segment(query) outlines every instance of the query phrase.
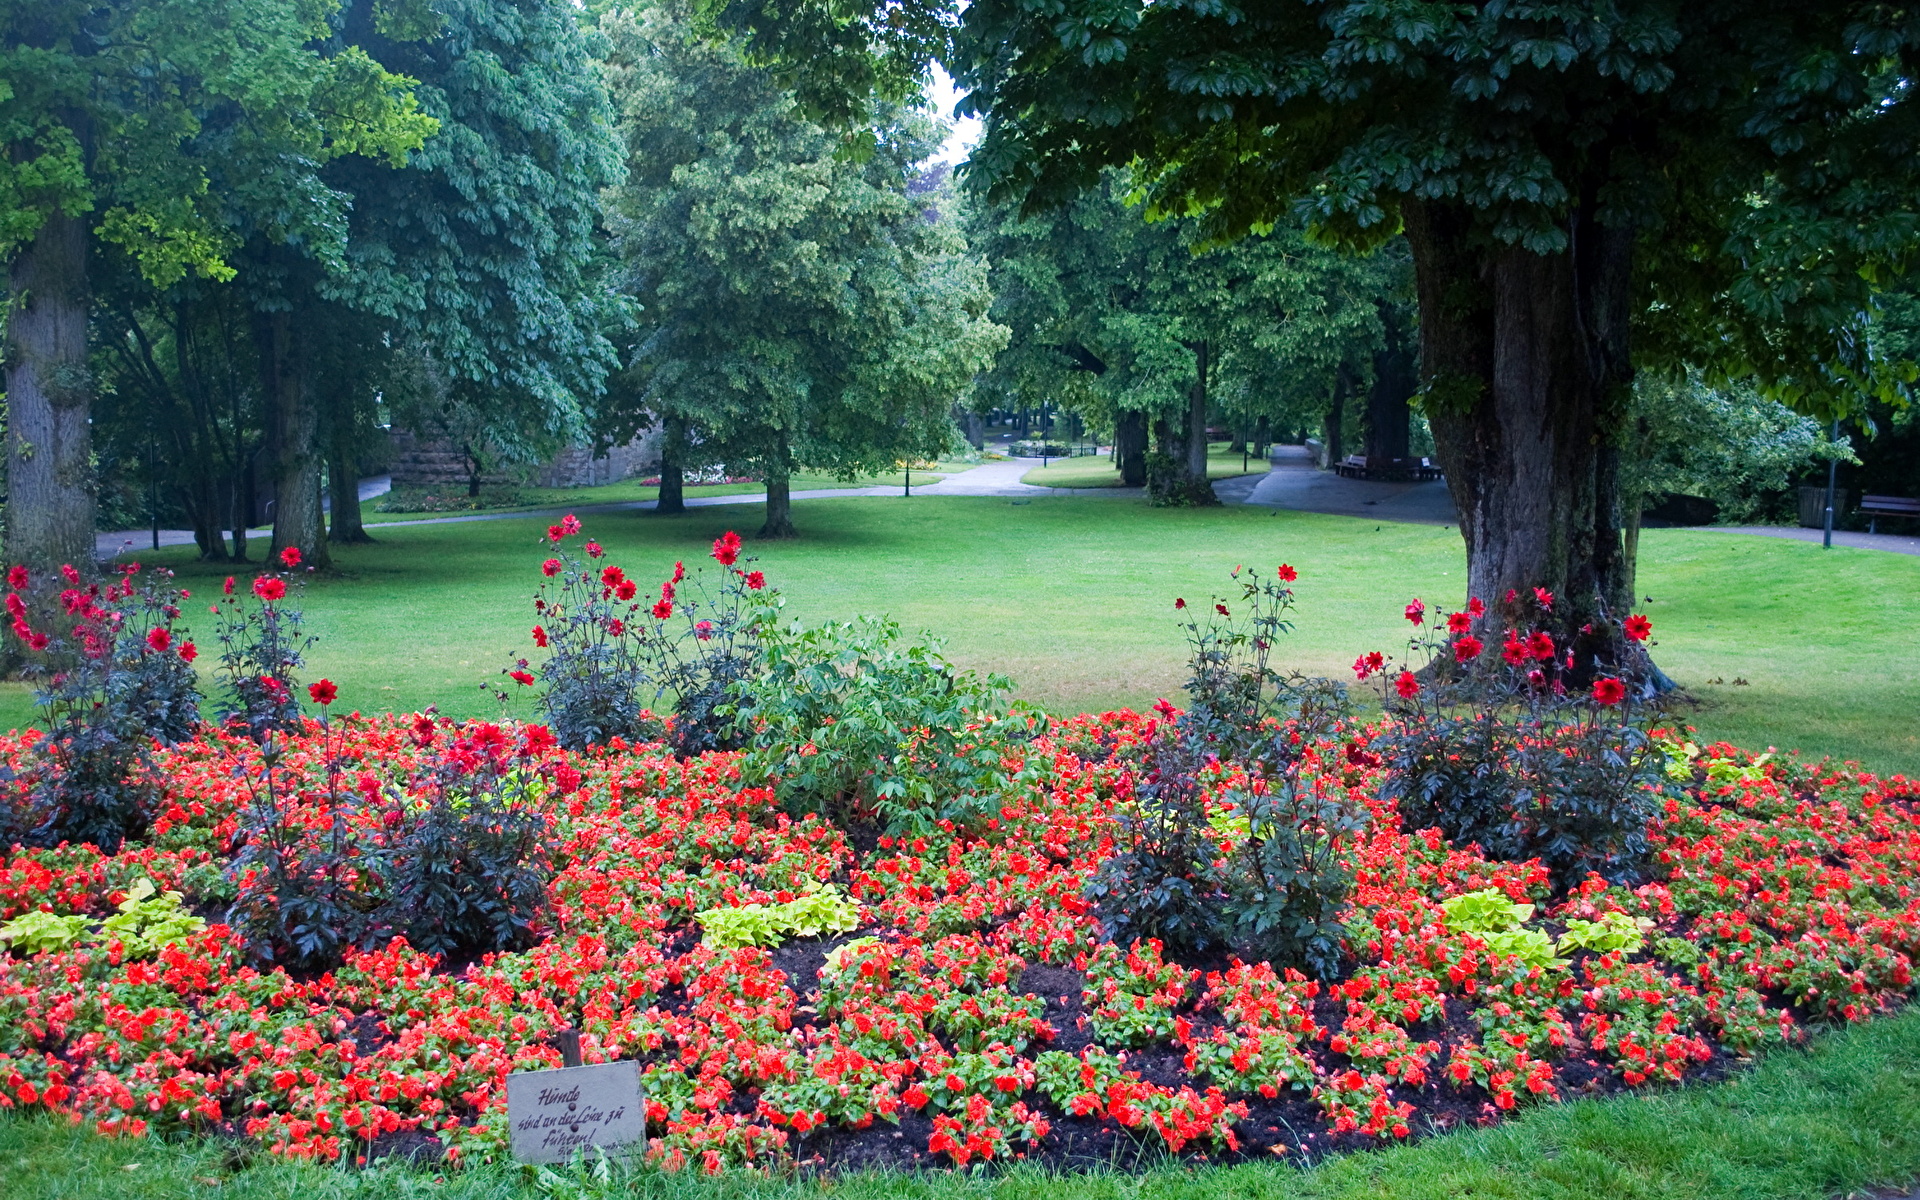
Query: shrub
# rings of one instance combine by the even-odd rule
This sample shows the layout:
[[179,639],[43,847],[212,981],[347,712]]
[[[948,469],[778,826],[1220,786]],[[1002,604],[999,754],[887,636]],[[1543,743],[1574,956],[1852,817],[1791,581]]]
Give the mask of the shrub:
[[873,618],[806,629],[779,623],[776,609],[764,610],[755,637],[763,659],[759,670],[732,683],[736,718],[753,752],[745,769],[755,781],[773,785],[788,811],[821,813],[843,823],[862,816],[876,815],[892,833],[927,833],[941,820],[971,826],[995,812],[1006,780],[1002,759],[1007,741],[1032,737],[1039,720],[1023,707],[1007,705],[1008,679],[958,670],[939,653],[938,643],[908,641],[894,622]]
[[140,585],[138,564],[118,568],[118,581],[86,584],[73,566],[61,567],[57,605],[62,617],[47,624],[69,631],[58,636],[32,628],[30,612],[54,608],[22,567],[9,571],[6,604],[15,635],[31,653],[44,685],[36,690],[48,736],[37,745],[37,762],[27,771],[25,811],[12,819],[21,827],[0,832],[49,846],[63,841],[90,842],[109,852],[145,830],[158,792],[148,770],[153,736],[172,741],[189,736],[197,723],[197,692],[190,663],[196,649],[174,625],[184,593],[169,586],[170,572],[154,572]]
[[[1270,578],[1235,567],[1239,596],[1214,599],[1187,622],[1190,706],[1158,740],[1148,756],[1132,810],[1122,814],[1121,844],[1085,887],[1112,940],[1158,939],[1180,954],[1225,947],[1254,956],[1333,972],[1342,957],[1343,918],[1353,880],[1339,853],[1340,842],[1364,826],[1365,812],[1304,750],[1313,743],[1341,737],[1349,718],[1343,688],[1273,667],[1274,646],[1289,629],[1294,569],[1282,564]],[[1245,772],[1233,788],[1222,785],[1224,762]],[[1177,715],[1162,701],[1163,716]]]
[[291,573],[301,566],[300,550],[289,547],[280,552],[281,571],[268,571],[255,577],[244,591],[230,575],[223,584],[223,598],[211,608],[218,620],[216,632],[221,647],[220,664],[226,695],[218,713],[222,722],[259,741],[274,733],[294,733],[303,727],[295,690],[303,656],[315,639],[304,632],[303,613],[286,598],[300,583]]
[[546,908],[553,866],[547,844],[549,822],[542,805],[551,783],[527,765],[553,738],[542,726],[529,726],[519,742],[499,726],[479,722],[457,731],[442,731],[431,718],[419,716],[415,726],[415,744],[436,757],[420,777],[383,783],[367,772],[349,787],[330,748],[322,786],[306,788],[281,760],[278,738],[264,741],[259,769],[246,774],[252,801],[244,809],[229,874],[236,896],[227,918],[257,959],[313,970],[336,966],[349,948],[379,946],[398,934],[429,954],[468,955],[525,947]]
[[384,897],[370,924],[376,941],[398,932],[419,949],[436,954],[473,954],[523,948],[531,943],[535,923],[546,911],[553,865],[547,843],[549,824],[542,804],[551,784],[516,760],[531,755],[546,729],[531,726],[518,750],[498,726],[479,722],[451,739],[433,772],[408,794],[389,786],[372,852]]
[[[579,749],[618,737],[633,742],[665,738],[684,756],[732,746],[731,684],[754,673],[758,659],[753,614],[772,602],[761,573],[739,566],[739,537],[730,532],[715,542],[712,556],[725,571],[716,590],[708,585],[704,571],[690,579],[682,563],[660,587],[657,601],[642,596],[639,583],[617,565],[600,563],[606,554],[596,541],[586,540],[576,554],[567,543],[582,531],[579,521],[570,514],[547,531],[554,554],[542,563],[543,582],[535,599],[534,645],[549,652],[537,670],[541,682],[540,711],[564,748]],[[531,686],[537,678],[524,658],[504,672],[517,684]],[[665,707],[674,717],[670,727],[654,716],[648,704]]]
[[[1384,793],[1395,800],[1407,828],[1438,827],[1451,841],[1477,844],[1490,856],[1515,862],[1538,857],[1561,894],[1594,872],[1615,883],[1636,880],[1645,868],[1647,823],[1655,813],[1665,760],[1648,732],[1643,688],[1604,670],[1580,686],[1574,674],[1574,658],[1543,631],[1511,627],[1503,642],[1500,667],[1478,662],[1484,647],[1472,631],[1485,612],[1476,602],[1467,611],[1427,620],[1424,606],[1416,599],[1406,610],[1416,629],[1409,656],[1427,655],[1420,672],[1375,653],[1354,665],[1360,678],[1379,677],[1389,721],[1372,745],[1388,769]],[[1648,635],[1644,617],[1626,623],[1621,645]],[[1552,597],[1535,592],[1543,616]]]

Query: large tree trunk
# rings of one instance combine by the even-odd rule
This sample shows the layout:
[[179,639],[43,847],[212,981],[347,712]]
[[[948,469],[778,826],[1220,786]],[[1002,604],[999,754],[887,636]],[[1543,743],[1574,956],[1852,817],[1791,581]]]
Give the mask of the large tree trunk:
[[1344,457],[1344,412],[1350,386],[1347,367],[1343,364],[1337,369],[1329,406],[1322,420],[1322,439],[1325,468],[1330,469]]
[[1122,486],[1133,487],[1144,486],[1147,478],[1146,455],[1148,436],[1148,421],[1146,413],[1140,410],[1119,410],[1115,423],[1115,453]]
[[1195,380],[1189,392],[1185,467],[1191,504],[1212,504],[1218,502],[1208,477],[1208,462],[1207,419],[1209,403],[1210,343],[1204,339],[1194,345],[1196,367]]
[[1381,304],[1381,315],[1386,334],[1383,347],[1373,356],[1374,382],[1368,397],[1366,454],[1370,460],[1405,459],[1410,453],[1410,421],[1409,400],[1417,387],[1416,365],[1413,348],[1393,306]]
[[319,567],[329,563],[323,522],[321,456],[317,443],[318,414],[306,385],[304,354],[292,314],[283,310],[262,314],[257,323],[263,388],[271,408],[271,426],[274,436],[274,521],[270,559],[290,547],[299,549],[306,564]]
[[1268,451],[1272,440],[1271,423],[1269,416],[1262,415],[1258,418],[1254,433],[1253,454],[1264,461],[1268,459]]
[[[1493,635],[1510,626],[1546,626],[1575,651],[1577,680],[1619,661],[1625,650],[1609,622],[1623,617],[1630,600],[1617,491],[1618,455],[1610,445],[1626,413],[1632,378],[1628,341],[1633,232],[1601,225],[1585,208],[1569,220],[1571,249],[1546,256],[1515,247],[1486,248],[1468,240],[1465,216],[1438,205],[1407,205],[1405,212],[1420,297],[1425,407],[1461,522],[1468,560],[1468,591],[1491,609]],[[1555,596],[1551,614],[1542,614],[1531,599],[1536,586]]]
[[791,519],[790,495],[791,463],[790,452],[785,430],[779,433],[774,453],[768,457],[766,488],[767,492],[765,521],[757,536],[764,539],[792,538],[798,535]]
[[374,541],[364,528],[361,503],[359,496],[356,459],[349,446],[336,442],[328,467],[330,514],[328,541],[334,543],[370,543]]
[[667,515],[676,515],[685,513],[683,453],[686,423],[680,418],[670,416],[664,419],[661,443],[660,481],[655,513]]
[[87,275],[88,237],[87,220],[54,213],[16,255],[9,274],[11,309],[6,321],[7,451],[7,497],[5,551],[8,562],[44,570],[69,563],[91,574],[95,559],[95,502],[92,487],[90,412],[93,387],[86,364],[89,299]]

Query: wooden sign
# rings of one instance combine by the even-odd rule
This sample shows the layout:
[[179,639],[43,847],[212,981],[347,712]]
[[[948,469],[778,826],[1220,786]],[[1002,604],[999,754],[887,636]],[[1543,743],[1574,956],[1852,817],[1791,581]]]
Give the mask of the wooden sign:
[[592,1152],[596,1149],[615,1156],[640,1152],[645,1146],[645,1110],[642,1100],[638,1062],[626,1061],[511,1074],[506,1082],[512,1149],[516,1160],[539,1164],[564,1162],[577,1151]]

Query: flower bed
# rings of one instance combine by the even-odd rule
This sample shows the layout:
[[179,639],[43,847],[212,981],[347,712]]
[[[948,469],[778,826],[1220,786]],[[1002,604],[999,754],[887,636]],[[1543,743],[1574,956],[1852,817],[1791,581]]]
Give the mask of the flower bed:
[[[526,781],[556,864],[530,948],[461,962],[432,958],[397,940],[320,974],[253,965],[222,918],[262,752],[254,741],[209,730],[156,754],[160,818],[110,856],[86,846],[12,851],[0,869],[0,920],[41,930],[0,958],[0,1107],[51,1109],[126,1135],[181,1130],[243,1134],[287,1156],[356,1160],[399,1151],[470,1161],[505,1155],[504,1080],[512,1070],[559,1066],[555,1031],[577,1029],[584,1059],[641,1061],[656,1163],[697,1168],[1108,1160],[1150,1153],[1305,1156],[1485,1120],[1524,1105],[1704,1076],[1821,1023],[1863,1020],[1908,999],[1920,936],[1920,786],[1719,747],[1671,749],[1668,785],[1648,837],[1655,879],[1629,891],[1593,878],[1554,904],[1540,864],[1498,862],[1401,823],[1363,739],[1303,745],[1300,777],[1347,794],[1371,817],[1340,846],[1356,883],[1344,922],[1348,969],[1322,981],[1254,962],[1167,963],[1154,944],[1103,945],[1084,886],[1111,852],[1162,719],[1126,712],[1069,719],[1005,748],[1008,790],[976,829],[856,841],[821,817],[788,815],[769,788],[746,786],[734,751],[678,758],[659,744],[563,751],[542,728],[394,716],[307,724],[275,750],[289,822],[322,832],[357,822],[370,839],[457,763]],[[830,887],[857,905],[856,929],[762,947],[711,945],[698,913],[791,903]],[[0,740],[0,754],[20,766],[37,734]],[[153,891],[176,890],[201,927]]]

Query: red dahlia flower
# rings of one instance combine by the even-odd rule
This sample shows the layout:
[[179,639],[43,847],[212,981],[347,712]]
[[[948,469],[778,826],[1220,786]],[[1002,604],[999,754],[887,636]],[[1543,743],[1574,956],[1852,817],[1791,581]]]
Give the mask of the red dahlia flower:
[[604,555],[604,550],[597,541],[589,540],[584,547],[585,551],[590,558],[598,558]]
[[1527,644],[1528,652],[1534,659],[1549,660],[1554,657],[1555,649],[1554,642],[1550,635],[1543,631],[1538,631],[1529,636]]
[[694,629],[696,639],[702,641],[711,640],[713,627],[712,622],[702,619],[695,624]]
[[737,560],[741,545],[741,540],[736,532],[729,530],[713,542],[712,557],[723,566],[731,566]]
[[277,601],[286,595],[286,581],[274,576],[259,576],[254,579],[252,589],[256,596],[263,601],[268,602]]
[[616,597],[623,601],[631,600],[637,593],[637,586],[633,580],[625,579],[613,588]]
[[1477,620],[1486,613],[1486,605],[1477,597],[1471,597],[1467,607],[1468,615]]
[[1465,663],[1479,656],[1484,648],[1483,643],[1477,638],[1468,634],[1460,637],[1453,643],[1453,651],[1457,662]]
[[171,638],[167,629],[160,627],[154,627],[146,636],[146,644],[155,652],[166,652],[171,644]]
[[1417,695],[1420,690],[1419,682],[1410,670],[1403,670],[1395,680],[1395,687],[1397,694],[1403,698],[1411,698]]
[[1296,581],[1298,577],[1297,571],[1286,563],[1282,563],[1278,569],[1278,576],[1281,581],[1290,583]]
[[310,685],[308,689],[311,700],[323,706],[330,705],[337,696],[337,686],[327,679],[323,679]]
[[29,574],[26,566],[17,564],[9,568],[7,575],[7,581],[9,586],[15,589],[25,589],[29,583]]
[[564,535],[570,536],[581,532],[581,524],[575,515],[569,513],[561,520],[560,527]]
[[537,647],[544,648],[548,646],[548,636],[543,627],[539,625],[535,625],[531,631],[532,639]]
[[1177,610],[1185,608],[1187,602],[1182,598],[1177,597],[1175,601],[1174,606]]
[[534,682],[534,677],[529,673],[523,670],[516,670],[510,673],[510,677],[517,683],[523,686],[531,686]]
[[81,581],[81,577],[77,569],[70,564],[63,564],[60,568],[61,574],[70,585],[78,585]]
[[296,547],[291,546],[282,548],[279,557],[284,568],[290,570],[299,567],[302,561],[302,552]]
[[756,570],[744,574],[744,580],[749,590],[761,590],[765,585],[765,578],[763,572]]
[[1363,681],[1384,668],[1385,662],[1384,656],[1381,652],[1375,651],[1361,656],[1355,660],[1354,670],[1358,678]]
[[1159,698],[1152,707],[1153,711],[1170,721],[1175,718],[1177,711],[1174,706],[1164,698]]
[[1425,609],[1424,603],[1416,597],[1406,607],[1404,611],[1405,618],[1411,623],[1418,625],[1423,622]]
[[178,648],[178,654],[183,661],[190,663],[197,658],[197,648],[192,641],[186,641]]
[[1638,642],[1646,641],[1651,635],[1651,621],[1645,616],[1638,613],[1627,618],[1623,624],[1623,632],[1628,639]]
[[1508,665],[1517,666],[1521,665],[1530,657],[1526,643],[1509,633],[1503,645],[1502,652],[1503,659]]
[[664,620],[670,618],[673,612],[673,603],[669,600],[663,599],[652,606],[651,613],[657,619]]
[[235,591],[235,578],[232,576],[227,576],[223,585],[223,595],[232,596]]
[[1465,612],[1456,612],[1449,615],[1447,625],[1450,634],[1463,634],[1470,631],[1472,618]]
[[1533,593],[1535,599],[1542,609],[1550,611],[1553,605],[1554,595],[1545,588],[1535,587]]
[[1230,616],[1229,610],[1224,604],[1216,602],[1214,606],[1217,612],[1222,616]]
[[676,584],[684,580],[685,576],[684,562],[676,561],[675,567],[672,577],[672,582]]
[[609,565],[601,571],[601,581],[609,587],[618,585],[625,577],[623,569],[616,565]]
[[542,574],[548,577],[557,576],[563,568],[561,560],[554,558],[549,558],[542,563]]
[[1626,689],[1622,681],[1615,678],[1603,677],[1596,680],[1593,686],[1592,695],[1596,703],[1605,706],[1617,705],[1625,699]]

